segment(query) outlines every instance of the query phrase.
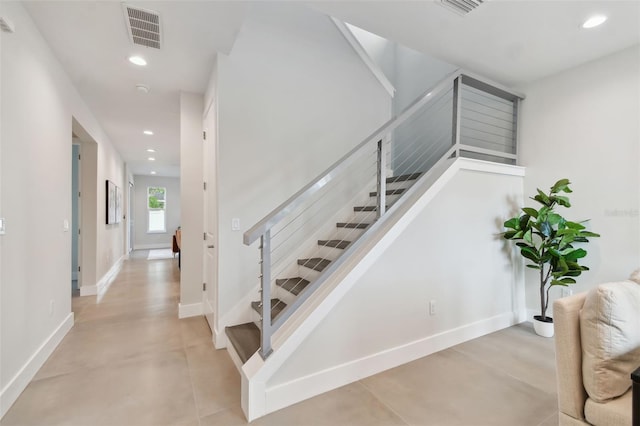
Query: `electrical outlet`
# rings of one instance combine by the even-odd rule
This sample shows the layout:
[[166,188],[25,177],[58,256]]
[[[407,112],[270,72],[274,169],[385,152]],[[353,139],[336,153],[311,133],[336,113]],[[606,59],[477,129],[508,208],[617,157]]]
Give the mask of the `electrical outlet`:
[[435,300],[431,300],[429,303],[429,313],[432,317],[433,316],[436,314],[436,302]]

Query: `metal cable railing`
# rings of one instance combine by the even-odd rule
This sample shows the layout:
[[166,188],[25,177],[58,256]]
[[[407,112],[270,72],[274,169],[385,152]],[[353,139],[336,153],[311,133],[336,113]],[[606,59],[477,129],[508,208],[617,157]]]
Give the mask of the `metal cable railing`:
[[516,121],[519,96],[495,84],[458,70],[442,80],[396,117],[389,121],[314,180],[256,224],[244,234],[244,243],[249,245],[260,238],[260,283],[261,299],[255,307],[260,317],[261,339],[260,355],[265,359],[271,352],[271,336],[296,310],[355,250],[361,236],[384,221],[410,187],[435,165],[453,156],[486,156],[506,162],[515,162],[517,131]]

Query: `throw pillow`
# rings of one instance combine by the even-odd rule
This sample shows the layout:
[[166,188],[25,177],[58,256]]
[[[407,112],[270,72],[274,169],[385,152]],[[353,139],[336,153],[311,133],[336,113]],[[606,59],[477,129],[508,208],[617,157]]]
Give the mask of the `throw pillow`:
[[633,281],[625,281],[602,284],[588,292],[580,317],[580,323],[583,359],[582,365],[584,386],[590,398],[598,402],[602,402],[623,395],[631,385],[630,373],[640,366],[640,284]]

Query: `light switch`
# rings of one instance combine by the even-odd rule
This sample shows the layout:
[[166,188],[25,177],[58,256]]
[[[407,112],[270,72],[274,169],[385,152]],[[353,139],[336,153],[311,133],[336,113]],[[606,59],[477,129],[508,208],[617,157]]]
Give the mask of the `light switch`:
[[63,222],[63,230],[64,232],[68,232],[69,230],[69,222],[66,218]]
[[233,231],[237,231],[240,230],[240,219],[238,218],[232,218],[232,229]]
[[0,218],[0,235],[4,235],[5,233],[5,220],[4,218]]

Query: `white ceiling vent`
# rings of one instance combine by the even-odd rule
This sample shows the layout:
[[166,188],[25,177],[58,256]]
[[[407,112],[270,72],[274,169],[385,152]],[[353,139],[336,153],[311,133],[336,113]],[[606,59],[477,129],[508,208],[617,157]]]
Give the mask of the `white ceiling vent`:
[[123,8],[128,31],[131,41],[135,44],[158,49],[161,49],[161,38],[160,17],[158,13],[154,11],[138,8],[123,4]]
[[466,15],[484,3],[487,0],[440,0],[441,4],[450,10],[451,10],[462,16]]

